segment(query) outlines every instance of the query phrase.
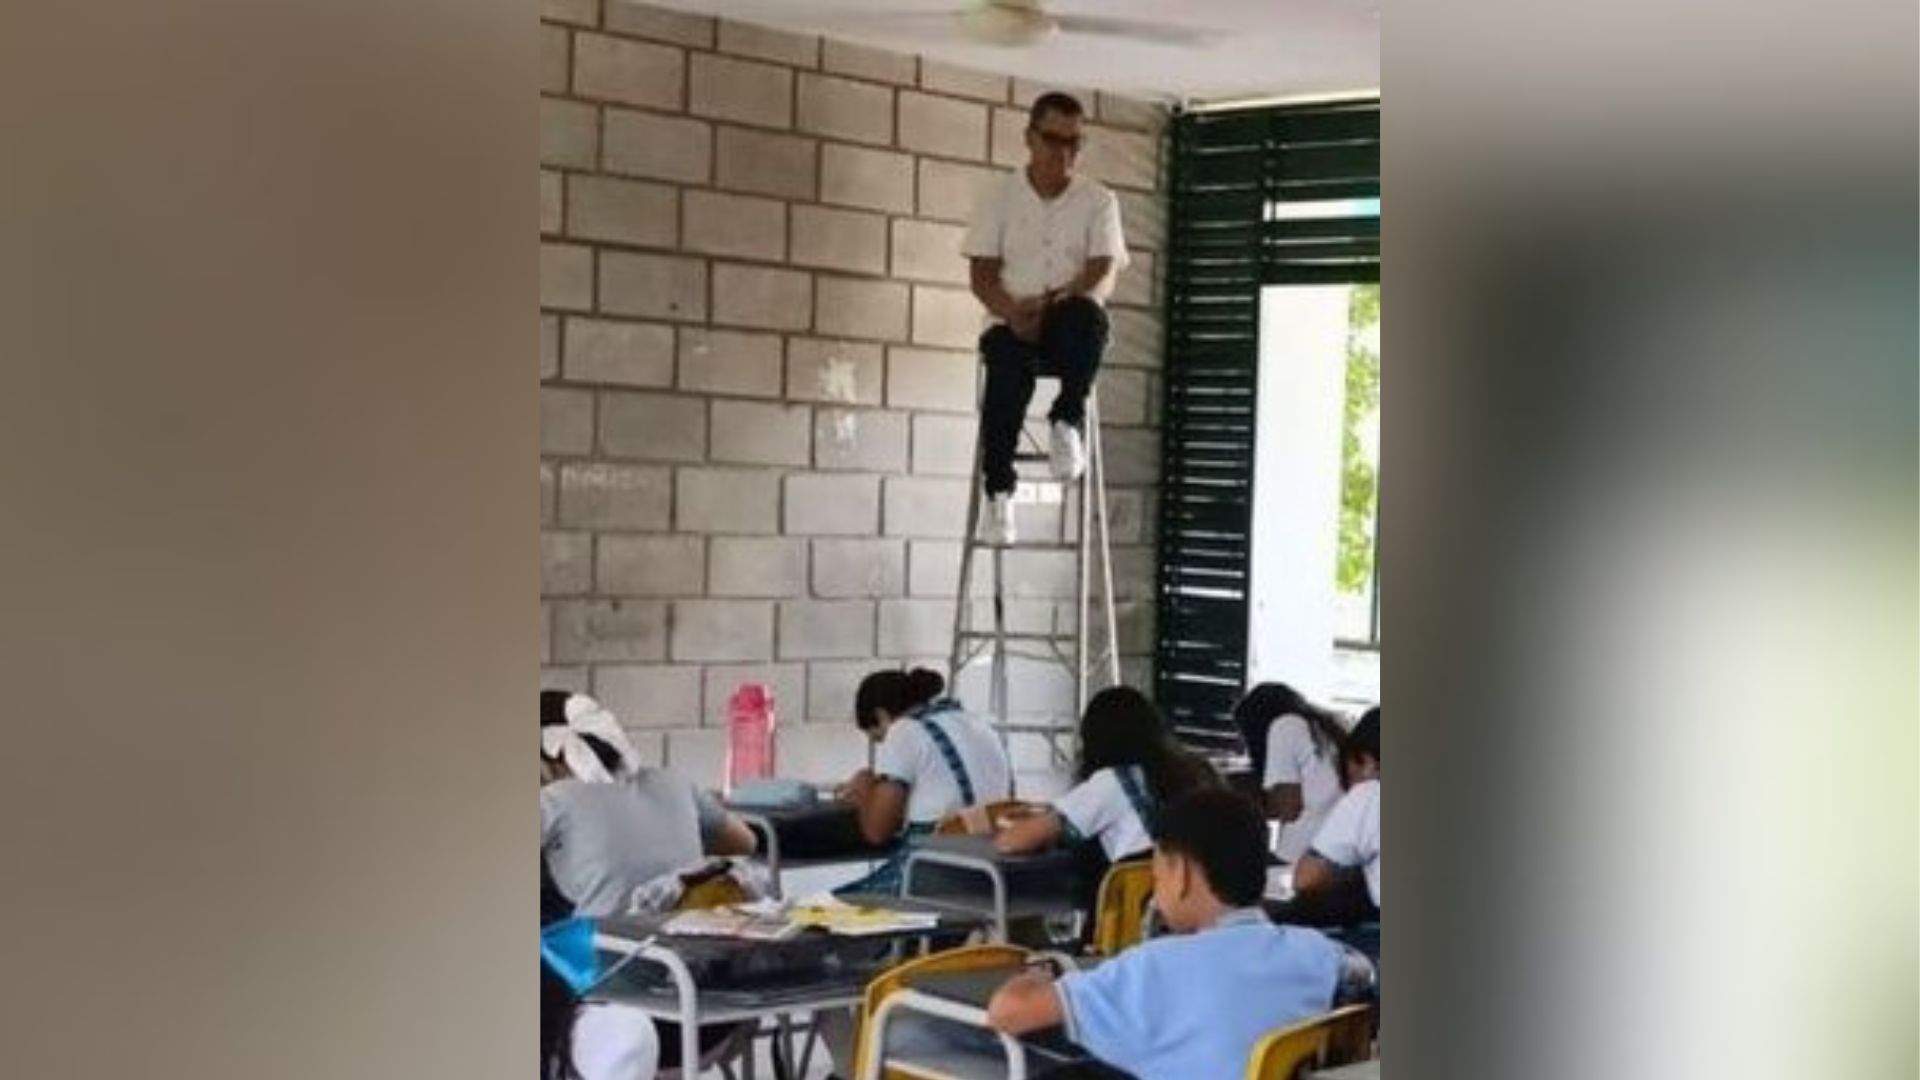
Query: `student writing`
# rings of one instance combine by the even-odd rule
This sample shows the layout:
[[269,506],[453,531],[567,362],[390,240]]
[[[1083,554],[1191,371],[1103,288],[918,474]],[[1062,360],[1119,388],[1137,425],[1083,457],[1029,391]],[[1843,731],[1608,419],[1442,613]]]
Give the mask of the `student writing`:
[[1236,705],[1233,715],[1262,788],[1266,813],[1281,824],[1274,852],[1282,862],[1293,863],[1305,854],[1325,815],[1342,794],[1341,761],[1347,733],[1337,714],[1312,702],[1285,683],[1269,682],[1255,687]]
[[897,893],[906,849],[931,832],[947,814],[1010,796],[1013,772],[998,738],[988,726],[966,712],[957,700],[942,695],[946,684],[938,673],[922,668],[910,671],[888,670],[873,672],[860,683],[855,700],[855,723],[877,746],[872,770],[860,769],[841,787],[841,797],[856,804],[862,833],[871,844],[901,839],[903,848],[872,874],[840,891]]
[[1154,904],[1175,934],[1146,941],[1091,969],[1054,978],[1037,972],[1016,976],[998,990],[988,1004],[989,1023],[1000,1032],[1020,1035],[1056,1026],[1102,1062],[1144,1080],[1239,1080],[1256,1041],[1270,1031],[1329,1009],[1342,973],[1343,950],[1315,929],[1273,925],[1258,906],[1264,882],[1267,835],[1263,816],[1250,801],[1226,789],[1206,787],[1182,797],[1159,812],[1153,860]]

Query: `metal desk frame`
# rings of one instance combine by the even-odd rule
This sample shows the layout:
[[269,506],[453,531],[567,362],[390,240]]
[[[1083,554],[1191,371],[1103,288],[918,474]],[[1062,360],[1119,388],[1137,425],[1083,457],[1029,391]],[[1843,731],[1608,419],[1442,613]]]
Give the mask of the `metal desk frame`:
[[[673,1021],[680,1025],[682,1077],[695,1077],[700,1072],[699,1025],[755,1022],[757,1039],[761,1022],[775,1020],[776,1055],[794,1065],[792,1016],[805,1014],[810,1032],[813,1017],[822,1010],[855,1007],[863,1000],[864,988],[846,989],[844,985],[824,986],[818,996],[798,996],[762,1005],[718,1004],[701,1009],[699,989],[686,963],[669,947],[650,940],[634,948],[626,938],[596,936],[596,948],[623,956],[653,963],[665,969],[674,986],[671,1003],[661,995],[590,991],[587,997],[631,1007],[655,1019]],[[812,1039],[808,1039],[793,1075],[802,1076],[812,1054]],[[751,1050],[742,1071],[749,1080],[755,1075]]]
[[865,863],[870,865],[881,861],[885,856],[870,851],[830,857],[783,860],[780,851],[778,832],[771,818],[762,814],[749,811],[732,810],[734,814],[753,831],[763,838],[761,853],[757,855],[767,866],[775,899],[785,899],[784,886],[781,877],[783,870],[795,870],[825,866]]
[[[630,1006],[655,1019],[674,1021],[681,1025],[683,1077],[693,1077],[699,1072],[699,1025],[775,1021],[776,1055],[794,1068],[793,1076],[802,1077],[813,1053],[813,1016],[824,1010],[858,1007],[864,1000],[866,982],[822,984],[817,994],[791,993],[764,1004],[716,1003],[702,1009],[700,991],[686,962],[672,948],[653,937],[637,942],[623,935],[596,933],[595,948],[622,958],[602,976],[603,980],[618,968],[637,959],[663,967],[672,983],[672,995],[611,991],[605,985],[589,990],[584,997]],[[904,931],[890,937],[895,962],[913,944],[924,953],[937,933],[960,931],[964,928],[940,926],[927,930]],[[791,1018],[803,1014],[807,1017],[809,1037],[798,1062],[794,1062]],[[754,1066],[750,1053],[744,1069],[747,1080],[753,1080]]]
[[1016,903],[1010,900],[1003,860],[960,852],[942,850],[921,846],[910,850],[902,871],[901,896],[931,906],[970,913],[983,911],[979,906],[958,901],[951,896],[929,896],[913,892],[915,869],[922,864],[944,866],[981,875],[990,883],[992,905],[984,911],[993,920],[994,934],[990,941],[1005,943],[1008,939],[1008,926],[1011,915],[1049,915],[1075,910],[1072,897],[1052,896],[1026,903]]
[[[887,1026],[896,1013],[904,1010],[955,1021],[990,1031],[986,1011],[978,1007],[910,989],[900,990],[888,996],[876,1010],[870,1031],[862,1032],[862,1039],[871,1039],[864,1057],[864,1068],[859,1080],[880,1080],[887,1065],[930,1080],[978,1080],[977,1077],[939,1071],[936,1067],[915,1064],[909,1060],[888,1063],[883,1060]],[[1026,1047],[1017,1037],[994,1031],[1006,1056],[1006,1080],[1027,1080]]]

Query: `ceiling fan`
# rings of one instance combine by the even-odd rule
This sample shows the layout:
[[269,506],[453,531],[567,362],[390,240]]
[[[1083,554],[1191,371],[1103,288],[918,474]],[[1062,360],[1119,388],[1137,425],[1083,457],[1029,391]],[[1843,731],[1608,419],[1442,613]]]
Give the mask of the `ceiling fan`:
[[1217,31],[1139,20],[1047,11],[1042,0],[975,0],[964,8],[933,12],[860,13],[860,20],[904,23],[947,22],[957,27],[963,35],[983,44],[1005,47],[1032,46],[1060,34],[1125,38],[1152,44],[1191,46],[1210,44],[1224,36]]

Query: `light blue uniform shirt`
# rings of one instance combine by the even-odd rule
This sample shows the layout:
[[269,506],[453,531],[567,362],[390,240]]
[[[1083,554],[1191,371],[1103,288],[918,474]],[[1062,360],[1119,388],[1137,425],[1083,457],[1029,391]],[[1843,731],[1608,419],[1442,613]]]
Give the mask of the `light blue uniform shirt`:
[[1068,1036],[1095,1056],[1144,1080],[1240,1080],[1257,1041],[1272,1030],[1329,1010],[1335,993],[1342,957],[1341,948],[1315,929],[1274,925],[1259,909],[1239,909],[1223,915],[1212,928],[1192,934],[1151,939],[1088,971],[1064,975],[1058,982]]

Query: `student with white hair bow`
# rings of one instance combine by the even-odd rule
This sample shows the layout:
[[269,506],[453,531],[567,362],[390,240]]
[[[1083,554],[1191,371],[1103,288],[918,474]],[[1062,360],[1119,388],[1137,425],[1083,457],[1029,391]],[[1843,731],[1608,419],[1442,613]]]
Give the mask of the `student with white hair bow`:
[[588,695],[544,690],[541,696],[541,750],[543,783],[563,775],[590,783],[606,783],[632,775],[640,766],[638,754],[614,715]]
[[753,833],[710,792],[668,770],[644,765],[613,714],[587,695],[548,691],[541,695],[541,790],[542,854],[554,886],[578,914],[599,917],[626,911],[635,888],[663,874],[698,862],[705,856],[751,855],[757,845]]
[[[755,835],[708,791],[669,770],[644,765],[613,714],[587,695],[544,690],[541,695],[541,843],[543,870],[542,920],[567,913],[596,919],[629,911],[637,889],[675,870],[699,863],[704,857],[749,855],[756,849]],[[677,1025],[662,1025],[657,1043],[661,1070],[678,1068],[682,1044]],[[701,1031],[702,1051],[731,1034],[728,1026]]]

